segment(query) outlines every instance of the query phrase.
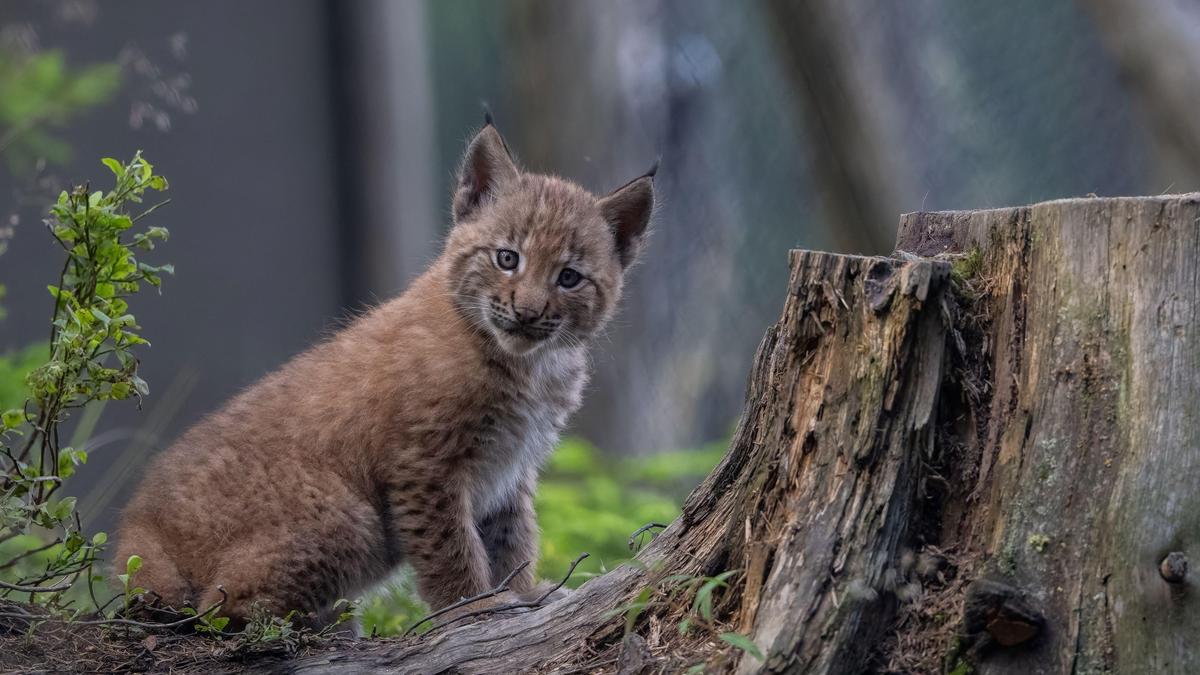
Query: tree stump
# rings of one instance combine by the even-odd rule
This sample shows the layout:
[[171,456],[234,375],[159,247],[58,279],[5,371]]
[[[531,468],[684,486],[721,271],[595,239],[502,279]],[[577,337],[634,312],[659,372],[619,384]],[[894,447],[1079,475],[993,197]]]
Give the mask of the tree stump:
[[[1149,198],[1065,200],[1007,210],[907,214],[901,221],[896,258],[858,257],[794,250],[783,316],[767,331],[750,372],[745,410],[725,458],[688,499],[681,515],[631,563],[588,582],[569,597],[531,612],[444,629],[416,639],[375,641],[278,665],[286,671],[423,673],[606,672],[677,672],[702,662],[710,672],[859,673],[863,671],[1025,673],[1106,672],[1200,672],[1200,608],[1187,562],[1200,560],[1200,195]],[[676,629],[691,610],[690,600],[665,592],[676,575],[709,577],[734,569],[730,588],[714,597],[713,624],[752,640],[766,660],[718,639],[711,628]],[[631,629],[645,640],[625,640],[627,605],[649,598]],[[622,644],[637,644],[637,658],[621,658]]]
[[[993,649],[980,663],[985,673],[1148,672],[1200,672],[1200,612],[1194,579],[1166,580],[1167,558],[1200,560],[1200,227],[1200,194],[1147,198],[1058,200],[1029,207],[975,212],[909,214],[902,219],[897,248],[919,255],[965,253],[978,297],[970,302],[974,337],[966,339],[969,380],[986,385],[978,406],[968,406],[943,452],[954,453],[940,531],[943,542],[977,558],[969,574],[1002,579],[1021,591],[1045,619],[1045,632],[1026,649]],[[951,386],[965,383],[952,375]]]

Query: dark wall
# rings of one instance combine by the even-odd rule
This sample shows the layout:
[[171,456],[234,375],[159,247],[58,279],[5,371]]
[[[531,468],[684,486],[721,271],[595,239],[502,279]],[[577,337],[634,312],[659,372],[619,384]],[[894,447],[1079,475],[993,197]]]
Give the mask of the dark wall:
[[[152,259],[174,262],[178,275],[164,283],[163,298],[150,293],[136,299],[132,308],[154,346],[144,352],[144,374],[153,391],[140,412],[125,402],[105,408],[97,431],[107,444],[95,452],[79,479],[84,511],[100,526],[108,525],[124,498],[112,488],[125,472],[138,470],[140,456],[169,441],[228,396],[320,338],[340,311],[342,273],[338,248],[346,224],[339,219],[329,50],[328,3],[313,0],[165,2],[131,0],[100,4],[93,23],[64,22],[47,13],[44,3],[4,3],[0,24],[33,20],[43,48],[64,48],[73,64],[112,60],[130,44],[141,48],[166,80],[185,72],[197,107],[191,114],[156,94],[153,79],[129,70],[119,98],[72,124],[68,134],[76,161],[53,170],[68,182],[92,179],[104,186],[108,173],[97,161],[104,156],[127,158],[140,148],[171,182],[171,204],[158,211],[173,237]],[[0,280],[9,286],[8,319],[0,323],[0,349],[44,339],[49,302],[44,285],[52,283],[59,252],[41,228],[38,209],[25,209],[9,252],[0,259]],[[140,102],[150,102],[170,116],[170,129],[162,132],[152,123],[131,129],[130,110]],[[186,34],[185,52],[171,49],[172,35]],[[12,185],[3,185],[0,197],[12,194]],[[296,415],[317,415],[320,411],[296,410]]]

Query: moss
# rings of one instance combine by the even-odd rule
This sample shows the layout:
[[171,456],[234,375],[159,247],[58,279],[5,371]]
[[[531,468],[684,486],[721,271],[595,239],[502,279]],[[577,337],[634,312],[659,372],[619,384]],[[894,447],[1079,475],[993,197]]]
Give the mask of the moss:
[[956,637],[950,645],[950,647],[943,659],[944,672],[948,675],[971,675],[974,671],[971,665],[962,657],[966,646],[961,638]]
[[978,247],[974,247],[968,252],[959,256],[956,256],[951,265],[951,276],[954,281],[961,285],[977,276],[982,268],[983,258],[981,251]]
[[1048,536],[1038,533],[1040,534],[1031,534],[1028,539],[1027,542],[1029,546],[1039,553],[1043,553],[1051,541]]
[[965,661],[960,659],[953,667],[947,671],[948,675],[970,675],[974,672],[970,664]]
[[1038,465],[1037,472],[1037,477],[1039,481],[1044,483],[1050,479],[1054,472],[1053,464],[1049,459],[1045,459]]
[[1005,545],[998,558],[997,564],[1000,570],[1004,573],[1011,576],[1016,573],[1016,550],[1011,541]]

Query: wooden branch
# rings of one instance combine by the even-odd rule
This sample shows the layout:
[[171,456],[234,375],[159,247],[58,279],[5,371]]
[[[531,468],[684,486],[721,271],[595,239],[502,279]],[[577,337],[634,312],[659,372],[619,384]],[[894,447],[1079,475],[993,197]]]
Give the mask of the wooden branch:
[[585,552],[579,555],[571,564],[565,576],[554,586],[547,590],[537,598],[531,601],[517,602],[479,610],[456,616],[444,623],[435,626],[433,630],[437,630],[456,623],[470,619],[496,614],[540,608],[548,598],[563,587],[571,577],[579,564],[591,554]]
[[529,565],[531,561],[524,561],[515,568],[494,588],[479,594],[465,598],[437,610],[427,615],[416,622],[405,631],[404,636],[410,635],[423,624],[460,608],[498,595],[509,590],[512,579]]

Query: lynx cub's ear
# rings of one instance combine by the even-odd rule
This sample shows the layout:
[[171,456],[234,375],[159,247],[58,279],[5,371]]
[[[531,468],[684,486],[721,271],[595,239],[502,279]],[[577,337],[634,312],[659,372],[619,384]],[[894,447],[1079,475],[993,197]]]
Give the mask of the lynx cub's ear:
[[599,200],[598,204],[602,214],[615,235],[618,256],[622,266],[627,267],[637,256],[653,210],[654,201],[653,190],[653,179],[658,167],[658,161],[645,175],[635,179]]
[[469,144],[460,166],[458,183],[453,199],[453,216],[456,223],[468,218],[488,199],[494,194],[499,186],[518,177],[518,171],[509,154],[503,139],[493,125],[489,114],[484,126]]

